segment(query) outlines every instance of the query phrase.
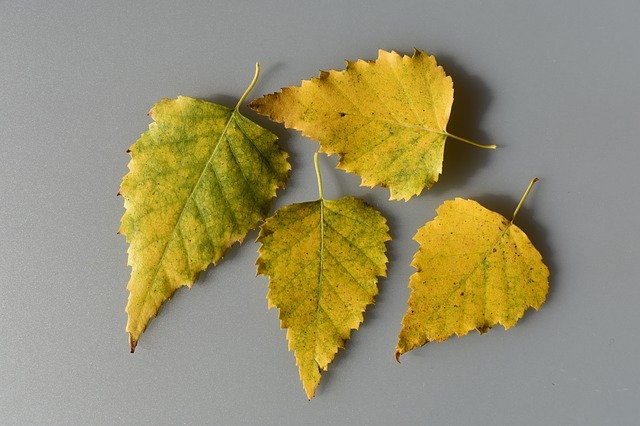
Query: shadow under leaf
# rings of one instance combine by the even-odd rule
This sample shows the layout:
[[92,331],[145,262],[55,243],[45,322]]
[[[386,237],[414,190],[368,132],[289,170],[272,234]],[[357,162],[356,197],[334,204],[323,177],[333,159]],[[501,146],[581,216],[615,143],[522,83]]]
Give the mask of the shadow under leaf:
[[[446,55],[440,55],[437,59],[438,63],[443,66],[446,72],[453,79],[454,93],[454,99],[451,116],[447,128],[448,133],[476,141],[481,144],[492,144],[496,142],[489,139],[488,134],[481,129],[482,118],[491,101],[492,97],[489,87],[485,84],[481,78],[468,72],[451,57]],[[490,156],[494,154],[493,150],[477,148],[448,137],[445,146],[443,172],[438,181],[430,191],[437,193],[442,193],[454,188],[461,186],[472,177],[474,173],[489,161]]]

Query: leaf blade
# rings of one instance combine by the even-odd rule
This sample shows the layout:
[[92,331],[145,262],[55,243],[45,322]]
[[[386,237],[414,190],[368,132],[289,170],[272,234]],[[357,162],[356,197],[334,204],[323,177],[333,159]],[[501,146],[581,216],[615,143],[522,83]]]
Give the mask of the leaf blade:
[[431,341],[442,341],[453,335],[462,336],[475,329],[482,333],[498,323],[507,329],[514,326],[528,308],[539,309],[546,299],[549,272],[540,255],[523,231],[504,217],[485,208],[473,200],[458,199],[444,202],[437,210],[437,217],[420,228],[413,239],[420,245],[411,265],[417,270],[410,278],[409,285],[411,292],[396,347],[396,357]]
[[324,72],[314,79],[302,81],[301,86],[284,88],[279,92],[252,101],[250,107],[287,127],[299,130],[306,136],[319,141],[321,152],[340,155],[339,168],[361,176],[363,186],[383,185],[389,187],[391,199],[409,199],[437,181],[442,169],[447,124],[453,100],[453,82],[437,64],[434,57],[417,50],[411,57],[381,50],[377,60],[348,62],[345,70]]
[[363,311],[373,302],[377,292],[377,277],[386,275],[386,242],[390,239],[385,219],[380,213],[357,198],[345,197],[338,200],[320,200],[283,207],[263,224],[258,239],[261,245],[257,262],[258,273],[269,276],[268,305],[278,308],[281,327],[286,328],[289,350],[293,351],[306,395],[311,399],[320,380],[320,372],[327,369],[339,349],[350,336],[351,330],[357,329],[363,320]]
[[130,293],[126,309],[128,316],[127,329],[132,352],[150,320],[156,315],[161,306],[179,287],[192,286],[198,274],[211,263],[217,263],[231,245],[242,240],[265,216],[277,189],[284,186],[290,168],[286,153],[277,145],[276,136],[246,119],[236,110],[201,100],[181,96],[175,99],[162,99],[151,109],[150,116],[154,121],[130,149],[129,173],[123,178],[120,191],[125,201],[125,210],[119,232],[125,235],[129,244],[128,260],[132,273],[127,287]]

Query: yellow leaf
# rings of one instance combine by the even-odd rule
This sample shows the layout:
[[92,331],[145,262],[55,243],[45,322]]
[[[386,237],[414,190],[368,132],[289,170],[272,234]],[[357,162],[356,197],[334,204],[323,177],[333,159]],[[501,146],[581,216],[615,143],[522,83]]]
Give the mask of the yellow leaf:
[[325,370],[348,338],[352,329],[357,329],[363,320],[363,313],[378,292],[377,277],[386,275],[385,242],[390,239],[385,218],[376,210],[357,198],[347,197],[336,200],[327,200],[321,196],[319,200],[286,206],[280,209],[262,225],[258,240],[261,244],[257,264],[259,273],[269,277],[268,305],[278,308],[281,327],[286,328],[289,350],[293,351],[306,395],[311,400],[320,380],[320,370]]
[[277,188],[284,187],[290,167],[286,153],[279,148],[276,136],[242,116],[238,108],[255,83],[259,69],[257,64],[254,80],[234,109],[201,100],[181,96],[176,99],[163,99],[153,106],[149,114],[154,121],[130,149],[129,173],[123,178],[120,190],[126,209],[119,232],[125,235],[129,244],[128,262],[132,267],[131,277],[127,287],[130,293],[126,311],[128,315],[127,329],[132,352],[151,318],[156,315],[161,305],[181,286],[192,286],[198,274],[211,263],[217,263],[231,245],[242,240],[266,215]]
[[301,87],[288,87],[279,92],[252,101],[250,107],[287,127],[296,129],[320,143],[320,151],[341,156],[337,167],[362,177],[362,186],[382,185],[390,188],[390,199],[409,199],[437,181],[442,169],[445,138],[450,137],[479,147],[492,148],[447,133],[446,128],[453,100],[453,83],[442,67],[438,66],[434,57],[417,50],[411,57],[381,50],[376,61],[347,61],[345,71],[321,71],[319,77],[303,81]]
[[[443,203],[437,210],[437,217],[418,230],[414,238],[420,245],[411,264],[418,270],[411,276],[409,286],[411,290],[407,311],[403,319],[396,350],[396,358],[413,349],[432,341],[442,341],[454,334],[461,336],[474,329],[482,333],[497,324],[502,324],[506,330],[514,325],[529,307],[537,309],[544,303],[548,290],[549,272],[539,253],[522,230],[501,215],[487,209],[474,201],[457,198]],[[536,179],[533,179],[513,215],[515,217]]]

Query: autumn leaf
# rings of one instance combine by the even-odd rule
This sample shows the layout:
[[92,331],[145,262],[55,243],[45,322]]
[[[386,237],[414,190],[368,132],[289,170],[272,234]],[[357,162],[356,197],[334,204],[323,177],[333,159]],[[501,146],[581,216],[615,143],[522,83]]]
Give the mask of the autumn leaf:
[[527,236],[513,221],[537,178],[529,184],[510,221],[472,200],[458,199],[444,202],[437,210],[437,217],[418,230],[414,238],[420,245],[411,264],[418,270],[411,276],[409,286],[411,290],[407,311],[403,319],[396,350],[396,358],[413,349],[432,341],[442,341],[454,334],[462,336],[475,329],[482,333],[497,324],[502,324],[506,330],[515,325],[530,306],[537,310],[544,303],[548,290],[549,272],[540,255]]
[[294,204],[281,208],[262,225],[258,240],[261,244],[257,264],[259,273],[269,277],[268,306],[278,308],[281,327],[286,328],[289,350],[293,351],[307,398],[312,398],[320,380],[320,370],[326,370],[338,351],[350,336],[351,330],[358,328],[363,319],[363,312],[378,294],[377,277],[386,275],[385,242],[390,239],[385,218],[376,210],[359,199],[352,197],[329,200],[323,197],[316,152],[315,162],[321,197],[316,201]]
[[287,127],[299,130],[306,136],[319,141],[321,152],[340,155],[338,167],[361,177],[363,186],[381,185],[390,188],[390,199],[409,199],[437,181],[442,169],[445,140],[449,137],[480,147],[495,149],[495,145],[483,145],[449,134],[446,129],[453,101],[453,82],[434,58],[416,49],[411,57],[381,50],[376,61],[346,61],[346,70],[321,72],[319,77],[303,81],[300,87],[289,87],[250,102],[250,107]]
[[125,235],[129,244],[128,263],[132,268],[131,277],[127,287],[129,291],[127,329],[132,352],[151,318],[156,315],[160,307],[181,286],[192,286],[198,274],[211,263],[217,263],[231,245],[242,240],[266,215],[277,188],[284,187],[290,166],[287,160],[288,155],[276,143],[278,137],[240,115],[239,108],[257,80],[259,69],[257,64],[254,79],[234,109],[202,100],[181,96],[176,99],[163,99],[153,106],[149,114],[154,121],[129,150],[131,157],[129,172],[123,179],[120,190],[126,210],[119,231]]

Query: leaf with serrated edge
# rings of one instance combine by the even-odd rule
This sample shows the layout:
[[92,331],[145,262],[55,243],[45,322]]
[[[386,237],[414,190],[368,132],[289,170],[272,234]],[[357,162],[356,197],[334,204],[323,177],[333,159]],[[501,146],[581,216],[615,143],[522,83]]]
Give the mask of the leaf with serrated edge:
[[268,214],[270,203],[279,188],[284,187],[290,168],[286,153],[278,145],[276,136],[241,115],[238,108],[258,78],[258,65],[254,80],[234,109],[206,101],[183,96],[173,99],[163,99],[153,106],[149,114],[154,121],[130,149],[129,173],[124,177],[120,189],[126,209],[119,232],[125,235],[129,244],[128,263],[132,268],[131,277],[127,287],[129,291],[127,330],[132,352],[150,320],[155,316],[163,303],[181,286],[192,286],[199,273],[212,263],[217,263],[231,245],[242,240]]
[[409,199],[437,181],[442,169],[445,140],[448,136],[479,147],[495,148],[494,144],[485,146],[447,133],[446,128],[453,101],[453,82],[433,57],[416,50],[413,56],[402,56],[394,52],[380,50],[377,61],[346,61],[346,70],[321,72],[319,77],[302,81],[301,87],[289,87],[250,102],[250,107],[287,127],[299,130],[306,136],[319,141],[321,152],[340,155],[338,167],[361,177],[363,186],[383,185],[389,188],[391,199]]
[[386,275],[387,260],[385,242],[390,239],[385,218],[374,208],[354,197],[345,197],[337,200],[320,199],[316,201],[290,205],[280,209],[262,225],[258,240],[261,244],[257,264],[259,273],[269,277],[268,306],[278,308],[281,327],[286,328],[289,350],[293,351],[306,395],[311,400],[319,383],[321,370],[326,370],[338,351],[350,336],[351,330],[357,329],[363,320],[363,313],[378,293],[377,277]]
[[[540,254],[523,231],[503,216],[487,209],[475,201],[457,198],[444,202],[437,210],[437,217],[420,228],[414,238],[420,245],[411,265],[418,270],[410,278],[409,286],[411,290],[407,311],[403,319],[396,349],[396,358],[413,349],[432,341],[442,341],[454,334],[462,336],[475,329],[482,333],[497,324],[502,324],[506,330],[514,326],[528,308],[538,309],[544,303],[548,290],[549,271],[543,262]],[[529,186],[517,208],[514,217],[532,186],[535,180]]]

